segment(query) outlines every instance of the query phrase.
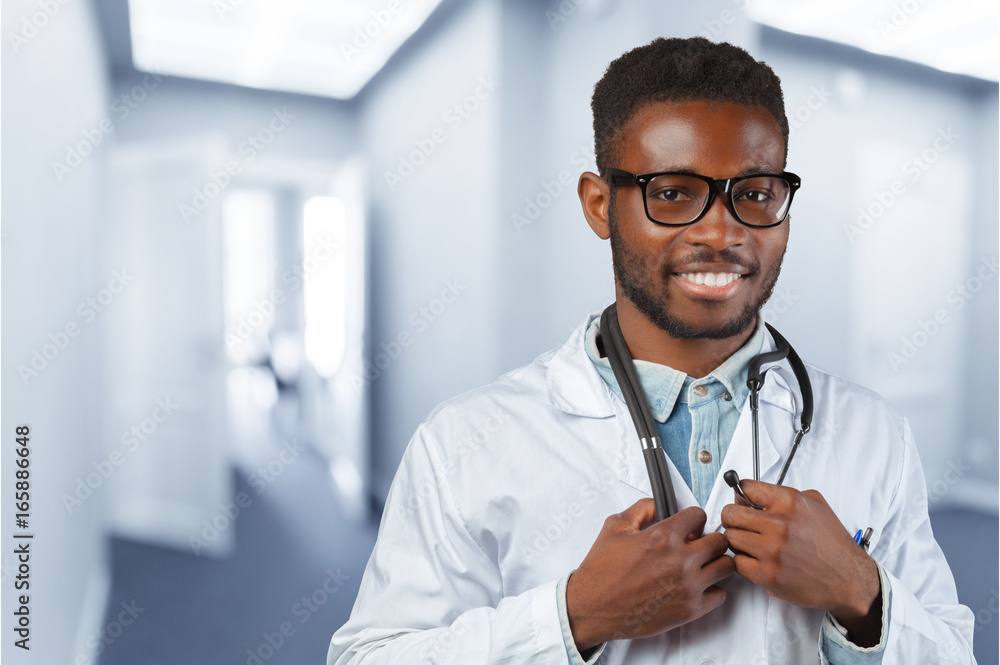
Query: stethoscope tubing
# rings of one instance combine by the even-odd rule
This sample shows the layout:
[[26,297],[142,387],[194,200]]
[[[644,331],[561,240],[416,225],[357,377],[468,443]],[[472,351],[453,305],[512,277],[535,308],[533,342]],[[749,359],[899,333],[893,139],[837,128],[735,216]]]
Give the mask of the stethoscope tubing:
[[660,444],[654,419],[652,415],[618,322],[615,303],[602,313],[601,329],[609,334],[601,337],[605,342],[605,351],[627,406],[643,448],[643,454],[652,489],[658,522],[678,512],[678,508],[666,456]]
[[[667,460],[657,434],[657,428],[618,322],[616,304],[612,303],[602,314],[600,326],[606,353],[643,448],[643,454],[651,485],[656,512],[656,522],[674,515],[678,509]],[[747,385],[750,391],[750,398],[754,480],[759,480],[759,391],[763,384],[766,371],[760,372],[762,365],[787,359],[796,378],[802,399],[802,408],[799,419],[800,425],[776,484],[783,483],[789,467],[803,437],[810,430],[813,411],[813,398],[810,381],[805,367],[798,355],[784,337],[769,324],[764,323],[777,344],[777,349],[757,355],[749,364]],[[737,473],[731,469],[725,473],[726,482],[732,486],[742,501],[753,508],[763,509],[743,494]]]

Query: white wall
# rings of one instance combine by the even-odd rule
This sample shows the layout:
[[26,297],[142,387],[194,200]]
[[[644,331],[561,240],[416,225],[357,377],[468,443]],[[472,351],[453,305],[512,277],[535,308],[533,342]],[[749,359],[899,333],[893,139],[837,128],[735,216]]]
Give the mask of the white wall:
[[[113,266],[100,262],[98,229],[104,191],[103,148],[101,144],[60,182],[53,173],[52,162],[65,160],[66,146],[84,140],[84,132],[96,132],[110,102],[102,54],[89,3],[53,4],[58,10],[49,18],[34,1],[12,0],[3,4],[4,46],[2,73],[5,102],[2,107],[3,271],[2,285],[3,345],[2,388],[3,442],[4,546],[0,556],[4,606],[2,655],[5,663],[72,662],[83,646],[78,640],[100,625],[108,580],[101,528],[106,506],[98,495],[68,513],[60,495],[73,491],[76,481],[95,471],[90,464],[99,460],[100,396],[104,386],[98,350],[99,318],[88,323],[77,312],[78,303],[104,289]],[[31,651],[14,648],[13,617],[17,595],[12,578],[17,572],[13,533],[34,533],[30,548]],[[13,520],[15,425],[31,426],[31,506],[28,530],[15,528]],[[31,364],[33,351],[50,353],[47,366],[25,382],[19,375],[19,367]],[[31,37],[15,50],[8,35],[22,33]],[[76,336],[59,338],[67,324],[75,324]],[[64,348],[49,347],[51,333]]]
[[996,393],[997,277],[993,272],[980,292],[962,298],[954,288],[974,276],[984,260],[997,257],[996,168],[996,85],[943,73],[765,29],[758,54],[781,76],[793,132],[790,142],[788,169],[801,175],[804,183],[794,202],[789,247],[778,289],[788,304],[770,317],[810,362],[879,392],[909,418],[925,470],[934,508],[955,503],[996,510],[997,480],[997,407],[983,395]]
[[[502,371],[497,357],[501,332],[496,303],[506,278],[497,260],[501,218],[497,184],[501,175],[501,100],[507,86],[499,55],[499,3],[494,0],[452,4],[454,11],[437,13],[419,36],[396,55],[360,100],[365,151],[369,157],[372,223],[370,314],[372,327],[366,358],[383,366],[371,380],[373,418],[372,423],[376,496],[384,497],[403,450],[418,423],[442,400],[496,377]],[[423,159],[417,144],[435,142],[433,152]],[[415,152],[413,173],[399,164]],[[386,173],[396,173],[403,181],[387,182]],[[462,103],[462,113],[451,107]]]

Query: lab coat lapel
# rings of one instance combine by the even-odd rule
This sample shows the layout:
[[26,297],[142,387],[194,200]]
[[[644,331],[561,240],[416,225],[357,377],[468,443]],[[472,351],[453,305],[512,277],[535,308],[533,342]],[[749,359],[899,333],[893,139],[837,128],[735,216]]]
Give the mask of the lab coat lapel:
[[[793,435],[794,400],[785,373],[791,371],[785,360],[768,371],[760,393],[759,438],[761,480],[772,483],[776,482]],[[724,506],[734,501],[734,492],[724,481],[723,474],[730,469],[736,470],[741,479],[753,479],[752,417],[749,396],[745,402],[733,437],[706,506],[707,520],[705,533],[721,529],[721,511]],[[783,442],[780,449],[775,441]],[[776,408],[783,413],[775,413]]]
[[[620,468],[624,471],[618,474],[619,480],[646,496],[652,497],[652,490],[642,448],[626,405],[612,393],[612,404],[616,414],[615,422],[619,424],[619,433],[621,455],[627,462]],[[669,457],[666,456],[670,475],[679,509],[699,505],[691,490]]]

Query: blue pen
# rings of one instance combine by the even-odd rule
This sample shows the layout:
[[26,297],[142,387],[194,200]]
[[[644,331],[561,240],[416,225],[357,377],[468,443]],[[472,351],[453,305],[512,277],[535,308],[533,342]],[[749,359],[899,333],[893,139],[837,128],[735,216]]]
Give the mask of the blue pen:
[[863,531],[860,528],[856,533],[854,537],[855,542],[859,544],[867,552],[868,550],[870,539],[873,533],[872,527],[869,527]]

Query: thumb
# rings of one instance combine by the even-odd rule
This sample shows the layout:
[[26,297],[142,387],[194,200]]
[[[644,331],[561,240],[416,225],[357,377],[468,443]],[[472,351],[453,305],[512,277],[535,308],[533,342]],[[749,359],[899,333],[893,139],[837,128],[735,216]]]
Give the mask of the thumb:
[[765,507],[774,505],[782,500],[786,500],[799,491],[789,487],[776,485],[767,482],[744,479],[739,482],[746,496],[756,503]]
[[654,521],[656,516],[655,504],[652,498],[644,498],[637,501],[624,511],[616,515],[617,519],[616,530],[623,532],[636,532],[643,529]]

